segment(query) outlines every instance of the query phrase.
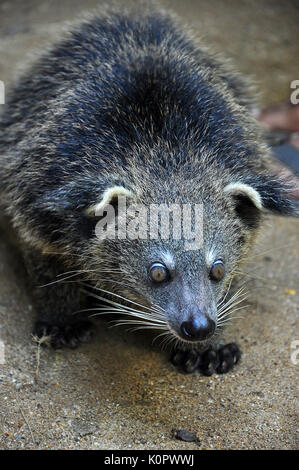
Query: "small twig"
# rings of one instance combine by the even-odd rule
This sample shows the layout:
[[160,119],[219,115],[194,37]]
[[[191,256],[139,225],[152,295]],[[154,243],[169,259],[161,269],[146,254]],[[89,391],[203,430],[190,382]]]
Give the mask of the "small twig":
[[36,336],[32,336],[34,337],[32,338],[35,343],[37,343],[36,362],[35,377],[35,381],[37,382],[39,378],[40,368],[40,352],[41,344],[45,343],[49,343],[50,339],[50,336],[43,336],[40,338]]
[[19,409],[26,424],[29,430],[33,444],[35,445],[36,443],[36,439],[35,441],[34,435],[30,426],[29,421],[28,421],[26,416],[23,410],[19,401],[18,395],[18,391],[16,396],[19,408]]

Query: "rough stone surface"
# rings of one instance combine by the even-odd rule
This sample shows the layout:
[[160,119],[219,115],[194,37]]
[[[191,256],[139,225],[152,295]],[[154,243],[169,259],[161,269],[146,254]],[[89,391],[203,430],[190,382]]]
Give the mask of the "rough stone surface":
[[[247,306],[231,324],[226,333],[228,341],[238,341],[243,351],[242,359],[233,372],[226,375],[208,377],[180,374],[168,361],[168,353],[151,344],[153,337],[139,333],[131,334],[122,329],[111,328],[102,322],[97,322],[98,332],[93,342],[74,351],[55,352],[41,347],[38,379],[36,380],[38,346],[31,341],[31,328],[34,317],[21,260],[8,238],[0,231],[0,339],[4,343],[5,363],[0,366],[0,449],[281,449],[296,449],[297,402],[296,389],[297,370],[291,359],[292,342],[299,339],[296,335],[296,320],[298,300],[298,221],[277,218],[267,224],[255,253],[247,262],[245,284],[249,294]],[[288,98],[290,81],[298,78],[298,2],[268,0],[260,1],[187,0],[167,2],[219,51],[231,56],[242,72],[249,73],[260,82],[261,102],[266,103]],[[101,3],[94,0],[82,1],[11,0],[0,3],[0,77],[8,87],[20,68],[25,65],[34,49],[57,37],[65,20],[74,18],[83,10]],[[181,429],[194,433],[200,443],[179,441],[173,436],[172,429]]]

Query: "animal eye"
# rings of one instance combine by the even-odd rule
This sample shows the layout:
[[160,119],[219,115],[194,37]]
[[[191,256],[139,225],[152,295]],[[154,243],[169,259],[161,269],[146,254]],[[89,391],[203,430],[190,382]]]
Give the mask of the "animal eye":
[[224,267],[224,263],[220,260],[218,260],[213,263],[213,264],[210,271],[210,279],[214,281],[219,281],[223,278],[225,271]]
[[163,281],[165,281],[169,279],[169,272],[165,265],[162,264],[162,263],[156,262],[150,266],[149,272],[151,279],[155,282],[159,283]]

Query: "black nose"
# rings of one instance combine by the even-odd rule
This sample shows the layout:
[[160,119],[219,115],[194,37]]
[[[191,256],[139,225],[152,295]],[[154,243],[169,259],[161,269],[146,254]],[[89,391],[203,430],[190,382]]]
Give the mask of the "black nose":
[[202,316],[191,319],[182,323],[180,328],[181,332],[183,338],[190,341],[197,341],[204,340],[211,336],[215,330],[215,322],[203,314]]

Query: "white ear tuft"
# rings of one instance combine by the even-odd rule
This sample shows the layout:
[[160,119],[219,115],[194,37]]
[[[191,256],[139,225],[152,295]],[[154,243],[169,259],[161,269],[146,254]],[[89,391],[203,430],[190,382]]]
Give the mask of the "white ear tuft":
[[237,182],[235,183],[231,183],[226,186],[225,185],[224,191],[234,196],[243,195],[248,197],[252,202],[259,210],[263,210],[262,198],[256,189],[249,185],[244,183]]
[[134,194],[129,190],[122,186],[112,186],[114,187],[107,188],[104,192],[101,201],[93,205],[86,209],[86,213],[89,215],[95,215],[102,210],[114,199],[120,196],[127,197],[131,198]]

